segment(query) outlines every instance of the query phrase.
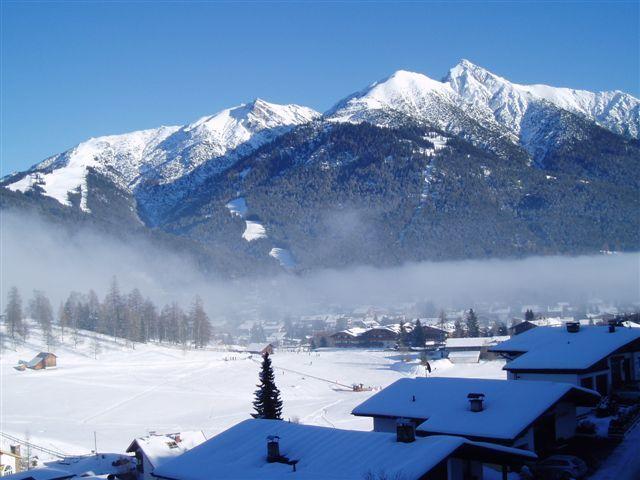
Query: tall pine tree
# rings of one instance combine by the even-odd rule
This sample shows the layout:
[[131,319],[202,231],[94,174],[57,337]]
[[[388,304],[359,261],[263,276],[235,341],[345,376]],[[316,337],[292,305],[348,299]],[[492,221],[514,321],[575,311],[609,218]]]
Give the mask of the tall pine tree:
[[422,325],[419,319],[417,319],[414,328],[412,332],[412,346],[419,348],[424,348],[426,340],[426,336]]
[[255,399],[253,403],[256,413],[252,414],[253,418],[272,419],[281,420],[282,404],[279,390],[275,384],[275,377],[268,353],[263,356],[262,368],[259,375],[260,382],[257,386],[258,388],[255,392]]
[[470,309],[466,316],[467,331],[468,337],[480,337],[480,331],[479,324],[477,316],[473,310],[474,309]]

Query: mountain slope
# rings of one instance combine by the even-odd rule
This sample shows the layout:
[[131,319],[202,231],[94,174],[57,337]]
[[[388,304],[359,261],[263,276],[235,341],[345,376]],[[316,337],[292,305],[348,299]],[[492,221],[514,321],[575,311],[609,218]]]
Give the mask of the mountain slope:
[[[159,192],[157,186],[171,184],[207,163],[207,174],[217,173],[229,167],[237,159],[299,124],[306,123],[319,116],[318,112],[296,105],[275,105],[259,99],[251,103],[228,109],[181,127],[164,127],[125,134],[93,138],[63,153],[50,158],[36,165],[26,172],[3,180],[3,185],[11,190],[24,192],[35,189],[65,205],[72,205],[69,196],[79,193],[81,197],[80,208],[88,213],[86,179],[89,171],[94,170],[114,183],[117,188],[128,191],[135,196],[143,212],[152,218],[156,213],[158,206],[169,202],[166,189]],[[173,202],[178,200],[181,195],[174,195]]]
[[[626,140],[596,126],[600,136],[582,149],[572,146],[553,155],[548,156],[549,167],[531,165],[527,153],[503,139],[504,157],[474,146],[460,138],[418,125],[397,128],[377,127],[364,122],[318,124],[301,127],[277,139],[236,164],[212,185],[181,204],[164,227],[168,232],[205,242],[234,242],[240,251],[250,252],[258,258],[267,256],[272,248],[286,249],[296,260],[296,267],[300,270],[361,264],[390,265],[411,261],[472,258],[558,253],[585,253],[608,249],[628,250],[639,247],[640,201],[635,193],[640,184],[639,176],[630,159],[640,154],[637,142]],[[249,222],[260,225],[264,234],[254,241],[246,241]]]

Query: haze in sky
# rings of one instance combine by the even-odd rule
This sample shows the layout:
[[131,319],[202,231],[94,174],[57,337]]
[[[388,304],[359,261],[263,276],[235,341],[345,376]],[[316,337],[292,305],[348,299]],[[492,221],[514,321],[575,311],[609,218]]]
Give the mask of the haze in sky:
[[639,2],[436,2],[264,2],[161,2],[21,2],[1,1],[2,85],[1,174],[22,170],[52,154],[62,151],[90,137],[191,122],[199,117],[259,97],[278,103],[298,103],[323,111],[339,99],[399,69],[418,71],[438,80],[463,57],[517,83],[541,83],[593,90],[622,90],[639,97]]

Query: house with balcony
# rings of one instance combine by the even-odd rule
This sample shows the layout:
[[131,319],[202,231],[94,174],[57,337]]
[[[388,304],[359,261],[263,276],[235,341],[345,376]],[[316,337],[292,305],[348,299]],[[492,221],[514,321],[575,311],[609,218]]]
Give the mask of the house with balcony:
[[601,398],[597,392],[565,383],[524,381],[518,382],[503,380],[441,377],[437,378],[405,378],[397,381],[362,403],[352,411],[353,415],[372,418],[374,432],[395,432],[397,422],[402,419],[415,425],[418,436],[446,435],[460,436],[475,441],[489,442],[532,451],[544,451],[574,436],[577,425],[577,407],[595,406]]
[[505,366],[509,380],[537,380],[561,382],[596,390],[602,395],[622,392],[628,386],[637,386],[640,381],[640,329],[622,327],[614,323],[604,326],[583,325],[578,322],[570,322],[561,327],[536,327],[488,349],[508,360]]

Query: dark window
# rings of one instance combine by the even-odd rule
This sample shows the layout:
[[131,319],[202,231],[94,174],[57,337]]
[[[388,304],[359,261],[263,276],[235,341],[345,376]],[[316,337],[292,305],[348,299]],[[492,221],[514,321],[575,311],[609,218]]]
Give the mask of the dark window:
[[601,374],[596,376],[596,389],[600,394],[604,396],[608,394],[608,375],[606,374]]
[[580,380],[580,383],[581,387],[591,389],[595,388],[594,387],[593,377],[585,377]]

